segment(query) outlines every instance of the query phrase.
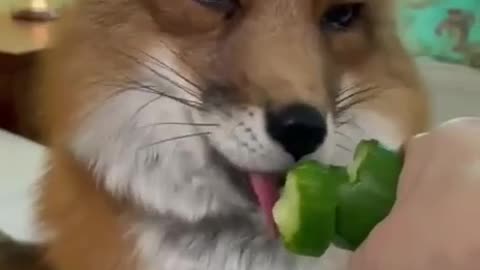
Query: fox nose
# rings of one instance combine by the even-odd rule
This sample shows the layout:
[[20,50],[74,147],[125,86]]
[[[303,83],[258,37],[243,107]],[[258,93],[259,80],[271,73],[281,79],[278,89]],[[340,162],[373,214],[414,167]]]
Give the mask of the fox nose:
[[267,133],[284,148],[295,160],[299,160],[304,156],[313,152],[324,142],[327,132],[326,121],[320,112],[311,106],[303,104],[294,104],[285,107],[279,110],[271,111],[267,112]]

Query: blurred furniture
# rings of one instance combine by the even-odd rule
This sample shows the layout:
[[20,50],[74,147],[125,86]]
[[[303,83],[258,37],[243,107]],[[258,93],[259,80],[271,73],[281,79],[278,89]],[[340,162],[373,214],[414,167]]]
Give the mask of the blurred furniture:
[[49,29],[53,22],[30,22],[19,20],[14,20],[8,12],[2,12],[0,15],[0,34],[0,53],[10,55],[23,55],[45,49],[48,45],[50,36],[49,35]]
[[35,182],[44,172],[47,151],[44,147],[12,133],[0,130],[0,230],[11,236],[20,240],[28,241],[37,240],[36,234],[32,226],[33,221],[32,208],[34,201],[33,190],[35,187]]
[[18,20],[13,20],[9,11],[9,6],[3,2],[0,6],[0,214],[0,230],[20,240],[35,240],[36,235],[32,226],[32,217],[31,210],[34,197],[31,192],[34,187],[34,181],[40,177],[44,167],[46,148],[24,137],[31,137],[32,133],[28,124],[28,117],[32,114],[31,106],[29,106],[31,90],[35,87],[34,72],[38,56],[51,45],[51,33],[55,22],[29,22]]
[[51,32],[54,22],[30,22],[14,20],[8,12],[0,12],[0,128],[6,129],[15,133],[30,137],[31,130],[28,125],[29,109],[28,98],[34,85],[33,74],[35,63],[40,53],[49,47],[51,40]]

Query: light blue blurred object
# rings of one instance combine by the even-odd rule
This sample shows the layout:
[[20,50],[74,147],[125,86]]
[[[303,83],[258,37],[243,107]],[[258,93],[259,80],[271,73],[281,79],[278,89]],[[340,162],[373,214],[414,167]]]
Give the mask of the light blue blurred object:
[[443,61],[463,64],[480,67],[480,0],[398,0],[398,14],[400,35],[407,49],[415,56],[428,56]]

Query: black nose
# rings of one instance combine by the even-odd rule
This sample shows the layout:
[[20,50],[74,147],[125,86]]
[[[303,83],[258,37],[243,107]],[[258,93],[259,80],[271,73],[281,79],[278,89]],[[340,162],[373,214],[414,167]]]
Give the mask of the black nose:
[[267,112],[267,131],[273,139],[282,145],[285,150],[289,153],[297,160],[308,154],[313,153],[324,141],[327,133],[327,129],[325,120],[320,112],[314,108],[310,106],[302,104],[295,104],[283,108],[279,110]]

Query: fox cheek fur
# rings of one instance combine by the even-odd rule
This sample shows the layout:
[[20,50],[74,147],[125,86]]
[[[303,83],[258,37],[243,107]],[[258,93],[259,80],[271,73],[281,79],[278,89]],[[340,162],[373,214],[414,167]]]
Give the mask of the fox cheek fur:
[[[279,0],[239,1],[246,6],[233,13],[207,7],[193,0],[82,0],[66,15],[58,45],[47,57],[47,69],[40,95],[41,125],[52,148],[50,170],[40,184],[38,222],[49,234],[47,241],[47,261],[59,270],[155,270],[211,270],[319,269],[328,270],[345,269],[348,253],[333,248],[321,259],[298,257],[286,252],[279,241],[268,236],[265,223],[246,177],[248,172],[284,173],[300,156],[337,164],[349,162],[354,147],[362,138],[373,137],[392,147],[398,147],[410,136],[426,129],[428,121],[428,105],[413,64],[401,47],[394,33],[389,11],[391,1],[373,0],[365,3],[365,15],[351,30],[339,33],[326,32],[318,27],[318,21],[337,1],[303,1]],[[311,108],[323,127],[314,129],[322,138],[315,138],[308,148],[298,148],[283,136],[272,135],[271,121],[287,108],[299,105],[310,115]],[[304,141],[293,141],[298,145],[306,144],[312,135],[306,134]]]

